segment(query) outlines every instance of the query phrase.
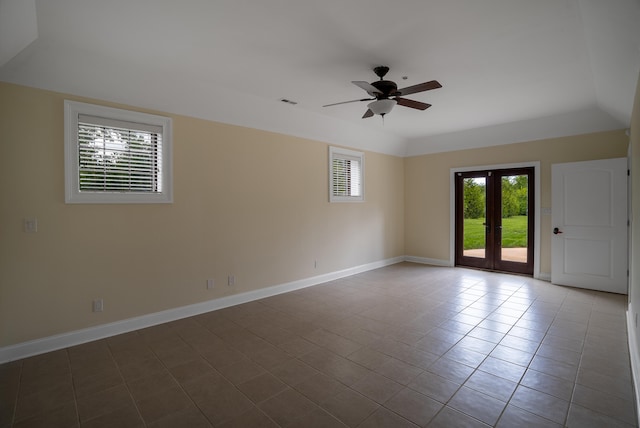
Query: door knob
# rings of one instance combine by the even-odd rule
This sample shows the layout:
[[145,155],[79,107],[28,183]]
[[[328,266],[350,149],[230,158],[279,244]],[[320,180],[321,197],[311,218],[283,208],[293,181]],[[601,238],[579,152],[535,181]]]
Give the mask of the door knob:
[[558,229],[560,228],[556,227],[553,230],[553,234],[562,234],[563,232]]

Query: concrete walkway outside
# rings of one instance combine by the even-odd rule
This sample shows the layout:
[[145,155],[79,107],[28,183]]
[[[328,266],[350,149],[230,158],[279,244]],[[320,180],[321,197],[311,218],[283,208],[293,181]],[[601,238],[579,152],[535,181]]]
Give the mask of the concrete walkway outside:
[[[505,261],[510,261],[526,263],[527,259],[527,248],[502,248],[502,255],[501,259]],[[471,249],[469,250],[465,250],[463,254],[467,257],[474,257],[485,258],[485,249]]]

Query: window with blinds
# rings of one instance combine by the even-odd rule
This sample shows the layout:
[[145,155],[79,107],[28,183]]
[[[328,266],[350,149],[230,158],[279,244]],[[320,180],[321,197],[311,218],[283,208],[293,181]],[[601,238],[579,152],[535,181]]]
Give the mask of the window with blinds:
[[156,203],[171,202],[170,149],[171,137],[170,133],[171,123],[169,118],[141,113],[67,101],[65,105],[66,133],[65,139],[66,163],[66,199],[68,203]]
[[79,190],[94,192],[162,192],[162,128],[127,122],[117,122],[80,114],[78,124]]
[[360,201],[364,201],[364,153],[335,147],[330,147],[329,154],[330,202],[339,202]]

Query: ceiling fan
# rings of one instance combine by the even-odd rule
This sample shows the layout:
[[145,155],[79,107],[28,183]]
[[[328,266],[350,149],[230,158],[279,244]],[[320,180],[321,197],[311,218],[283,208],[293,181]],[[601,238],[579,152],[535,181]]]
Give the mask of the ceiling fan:
[[388,80],[384,80],[384,76],[388,73],[390,67],[382,66],[378,66],[373,69],[374,73],[381,79],[370,83],[363,81],[352,81],[352,83],[366,91],[373,98],[367,98],[341,102],[325,105],[322,107],[326,107],[355,102],[373,101],[367,105],[368,108],[362,118],[372,117],[376,114],[383,116],[391,111],[396,104],[403,106],[420,110],[425,110],[432,105],[401,97],[403,96],[420,92],[441,88],[442,86],[438,81],[434,80],[400,89],[398,89],[396,83]]

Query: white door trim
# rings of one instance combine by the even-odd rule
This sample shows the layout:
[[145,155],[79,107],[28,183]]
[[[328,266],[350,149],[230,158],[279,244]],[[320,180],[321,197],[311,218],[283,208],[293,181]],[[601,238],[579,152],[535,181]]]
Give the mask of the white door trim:
[[450,171],[450,242],[449,265],[454,267],[455,263],[455,174],[458,172],[464,172],[482,170],[505,169],[532,167],[534,168],[534,202],[535,206],[534,219],[534,260],[533,277],[540,280],[540,239],[541,233],[540,226],[541,200],[540,193],[540,161],[532,161],[519,163],[488,165],[479,165],[475,166],[451,168]]

